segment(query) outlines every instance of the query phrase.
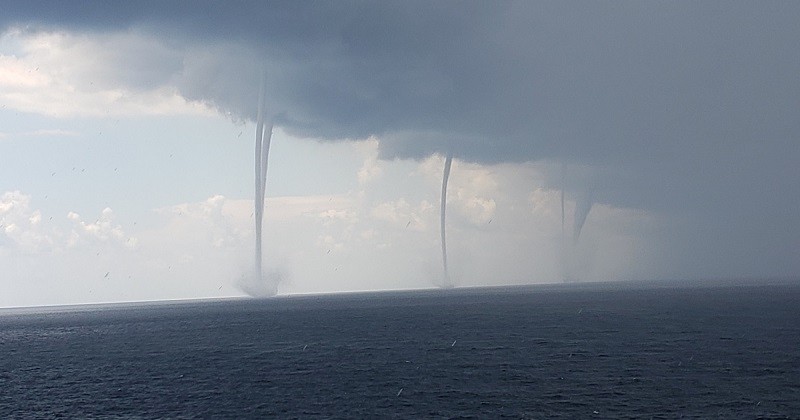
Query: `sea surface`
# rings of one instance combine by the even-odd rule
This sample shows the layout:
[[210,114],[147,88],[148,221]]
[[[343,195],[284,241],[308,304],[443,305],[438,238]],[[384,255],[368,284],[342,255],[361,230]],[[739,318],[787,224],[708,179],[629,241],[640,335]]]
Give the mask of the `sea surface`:
[[637,286],[605,284],[569,285],[282,297],[258,300],[229,300],[0,310],[0,418],[604,418],[800,418],[800,285]]

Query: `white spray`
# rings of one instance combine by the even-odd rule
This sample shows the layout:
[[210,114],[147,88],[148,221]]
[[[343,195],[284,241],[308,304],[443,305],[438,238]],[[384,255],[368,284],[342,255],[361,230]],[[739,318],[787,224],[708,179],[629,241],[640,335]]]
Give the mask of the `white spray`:
[[443,287],[448,288],[453,287],[450,278],[448,270],[446,238],[446,206],[447,188],[452,162],[452,155],[448,154],[446,157],[443,174],[441,197],[440,224],[441,244],[443,268]]

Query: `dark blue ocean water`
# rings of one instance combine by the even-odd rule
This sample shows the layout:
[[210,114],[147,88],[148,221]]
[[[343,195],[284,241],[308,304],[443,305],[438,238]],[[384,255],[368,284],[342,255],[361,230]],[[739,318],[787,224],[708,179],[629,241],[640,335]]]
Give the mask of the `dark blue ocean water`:
[[58,308],[0,311],[0,417],[139,418],[219,418],[224,417],[343,418],[800,418],[800,286],[729,286],[682,288],[629,287],[608,285],[562,286],[296,297],[261,300],[239,300]]

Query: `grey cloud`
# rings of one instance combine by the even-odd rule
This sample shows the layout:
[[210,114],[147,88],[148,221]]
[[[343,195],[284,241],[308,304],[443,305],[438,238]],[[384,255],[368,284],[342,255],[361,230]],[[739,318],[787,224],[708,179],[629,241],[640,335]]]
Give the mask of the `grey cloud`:
[[[255,93],[262,63],[266,63],[269,95],[280,125],[290,133],[324,140],[380,136],[382,158],[417,158],[438,152],[475,162],[561,161],[594,168],[577,183],[592,181],[597,202],[648,209],[694,220],[688,229],[719,238],[709,243],[740,242],[739,248],[800,271],[793,258],[800,259],[800,228],[796,213],[800,205],[800,53],[800,3],[787,1],[565,2],[255,2],[13,2],[0,22],[104,33],[126,28],[155,35],[169,45],[194,50],[181,70],[167,69],[185,97],[204,100],[246,118],[255,117]],[[559,185],[557,170],[550,186]]]
[[[507,2],[502,3],[356,2],[311,3],[293,2],[188,2],[60,2],[40,7],[19,1],[6,17],[8,22],[31,22],[104,31],[126,27],[139,28],[171,42],[197,43],[212,49],[218,41],[246,45],[265,57],[273,74],[270,87],[287,128],[320,138],[363,137],[377,133],[406,143],[405,131],[483,138],[467,147],[445,141],[387,145],[396,155],[414,157],[449,148],[467,160],[496,161],[565,158],[615,164],[628,159],[670,158],[692,149],[717,149],[715,141],[733,142],[738,137],[786,138],[799,130],[794,111],[800,86],[795,76],[800,68],[800,56],[791,52],[800,39],[795,23],[800,17],[800,7],[792,3],[745,3]],[[212,90],[204,98],[252,118],[252,101],[234,88],[231,94]],[[249,84],[251,77],[237,77],[240,67],[226,66],[234,78],[222,85]],[[260,61],[256,55],[251,60],[257,67]]]

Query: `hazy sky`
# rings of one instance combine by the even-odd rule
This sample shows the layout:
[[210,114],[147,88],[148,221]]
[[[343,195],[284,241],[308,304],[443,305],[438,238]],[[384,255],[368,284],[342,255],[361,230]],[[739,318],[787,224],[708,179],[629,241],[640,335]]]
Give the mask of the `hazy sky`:
[[[265,267],[286,276],[279,293],[431,287],[439,277],[438,198],[444,153],[455,155],[448,205],[451,274],[460,286],[558,282],[566,270],[581,281],[685,278],[800,277],[800,53],[800,2],[620,2],[316,2],[10,1],[0,16],[0,306],[239,295],[253,261],[252,153],[259,78],[265,70],[268,107],[277,120],[268,178],[265,218]],[[589,196],[595,201],[577,246],[562,246],[560,190],[565,163],[568,231],[576,201]]]

